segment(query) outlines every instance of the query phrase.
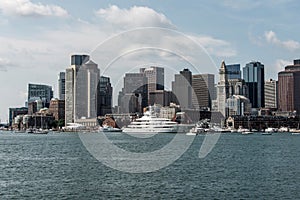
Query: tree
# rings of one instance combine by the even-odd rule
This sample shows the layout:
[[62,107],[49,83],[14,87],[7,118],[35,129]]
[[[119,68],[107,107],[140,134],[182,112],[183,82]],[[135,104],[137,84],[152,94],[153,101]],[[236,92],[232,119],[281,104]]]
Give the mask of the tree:
[[65,120],[64,119],[60,119],[59,121],[58,119],[58,125],[61,130],[64,125],[65,127]]

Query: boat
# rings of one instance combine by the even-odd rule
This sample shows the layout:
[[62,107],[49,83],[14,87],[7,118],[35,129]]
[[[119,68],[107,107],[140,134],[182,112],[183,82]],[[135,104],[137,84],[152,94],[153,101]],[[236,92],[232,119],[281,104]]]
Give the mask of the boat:
[[274,133],[272,132],[262,132],[261,135],[272,135]]
[[250,131],[250,130],[245,128],[239,127],[239,130],[238,128],[237,132],[242,134],[243,135],[253,134],[254,133]]
[[277,130],[274,128],[268,127],[270,128],[265,129],[265,131],[260,134],[264,135],[272,135],[273,132],[274,134]]
[[[201,125],[197,124],[191,129],[189,130],[191,131],[187,132],[186,136],[187,135],[189,134],[189,135],[196,134],[194,135],[198,134],[205,133],[205,128],[201,127]],[[192,133],[190,134],[188,133]]]
[[300,135],[300,132],[292,132],[292,135]]
[[221,128],[221,127],[217,125],[213,125],[208,131],[208,132],[215,133],[231,133],[231,129],[223,128]]
[[116,128],[111,126],[105,125],[104,125],[97,130],[100,132],[122,132],[122,129]]
[[171,121],[170,119],[164,118],[160,118],[155,115],[154,112],[148,111],[144,112],[144,116],[132,122],[127,127],[123,128],[123,132],[132,133],[176,133],[178,129],[178,125],[177,122]]
[[48,131],[47,130],[39,129],[28,129],[27,128],[26,133],[33,134],[48,134]]
[[253,132],[249,131],[244,131],[243,133],[242,131],[242,135],[246,135],[253,134]]
[[26,131],[24,130],[15,130],[14,133],[26,133]]
[[300,133],[300,129],[290,129],[289,132],[294,133]]
[[197,133],[193,132],[187,132],[186,135],[193,136],[197,135]]
[[278,132],[289,132],[289,128],[287,127],[280,127],[278,130]]
[[37,129],[39,130],[35,130],[33,134],[48,134],[48,131],[47,130]]
[[27,133],[31,134],[34,133],[34,130],[30,128],[31,129],[27,129],[26,132]]

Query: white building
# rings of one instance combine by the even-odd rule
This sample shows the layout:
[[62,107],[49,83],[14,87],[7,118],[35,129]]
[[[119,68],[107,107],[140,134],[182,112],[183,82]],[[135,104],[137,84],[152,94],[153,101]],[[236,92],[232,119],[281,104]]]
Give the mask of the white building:
[[100,71],[95,63],[89,59],[89,56],[85,55],[73,55],[71,58],[71,66],[66,69],[65,92],[65,101],[66,99],[65,108],[65,124],[74,122],[78,119],[87,118],[85,119],[96,118],[97,116],[97,88],[99,80],[100,75]]
[[270,79],[270,80],[265,81],[264,87],[265,97],[265,107],[268,108],[277,108],[277,93],[278,87],[277,89],[278,84],[279,83],[275,80]]
[[226,107],[226,101],[228,97],[229,93],[228,88],[228,80],[226,66],[224,60],[221,65],[221,67],[219,71],[219,77],[220,79],[217,86],[217,97],[218,111],[226,118],[228,115]]
[[148,104],[150,103],[149,99],[150,95],[150,93],[154,92],[157,90],[164,90],[164,68],[152,66],[148,68],[142,68],[140,69],[140,73],[145,75],[145,77],[147,77],[148,84],[147,82],[148,88]]
[[251,104],[249,99],[242,95],[232,95],[227,99],[228,115],[229,116],[237,115],[242,116],[246,113],[250,113],[251,111]]

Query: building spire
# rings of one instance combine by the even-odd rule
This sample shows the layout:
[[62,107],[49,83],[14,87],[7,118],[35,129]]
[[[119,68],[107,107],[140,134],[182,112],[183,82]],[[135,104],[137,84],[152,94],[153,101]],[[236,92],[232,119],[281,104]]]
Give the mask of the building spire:
[[221,64],[221,69],[226,69],[226,65],[224,59]]

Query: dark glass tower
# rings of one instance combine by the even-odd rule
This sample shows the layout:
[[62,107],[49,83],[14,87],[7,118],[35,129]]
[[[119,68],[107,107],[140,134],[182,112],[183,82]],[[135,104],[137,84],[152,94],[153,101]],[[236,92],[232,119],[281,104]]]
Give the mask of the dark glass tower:
[[98,109],[97,116],[104,116],[107,114],[113,113],[112,112],[112,95],[113,89],[110,82],[110,78],[109,77],[101,76],[100,79],[99,83],[98,96]]
[[240,64],[229,64],[231,65],[226,65],[227,73],[228,73],[227,75],[228,79],[241,79],[241,75]]
[[264,91],[264,81],[265,83],[264,76],[264,65],[259,62],[249,62],[243,69],[243,78],[249,90],[249,98],[252,105],[252,108],[260,108],[265,106]]

